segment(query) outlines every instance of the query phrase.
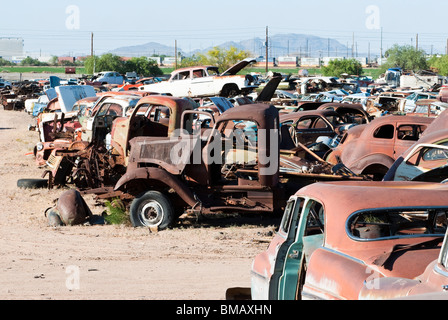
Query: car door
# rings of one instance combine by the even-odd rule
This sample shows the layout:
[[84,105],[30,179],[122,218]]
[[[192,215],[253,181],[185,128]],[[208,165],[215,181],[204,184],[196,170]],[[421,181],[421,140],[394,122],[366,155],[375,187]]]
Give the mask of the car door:
[[[171,80],[172,84],[168,87],[170,88],[169,93],[173,95],[174,96],[181,97],[185,97],[192,96],[191,91],[191,83],[192,79],[191,78],[190,71],[185,71],[183,72],[179,72],[176,76],[176,77]],[[163,93],[167,93],[169,92],[165,92]]]
[[323,245],[324,239],[325,226],[324,207],[320,202],[312,199],[303,199],[304,204],[296,228],[290,228],[290,237],[294,236],[295,241],[286,243],[289,246],[284,257],[284,262],[278,282],[278,300],[293,300],[300,299],[300,288],[305,278],[306,261],[308,261],[314,250]]
[[213,88],[213,77],[209,77],[206,73],[204,69],[196,69],[198,70],[193,70],[192,74],[193,78],[191,80],[191,84],[190,88],[191,94],[192,97],[209,96],[210,96],[214,95]]
[[113,74],[113,79],[114,77],[113,82],[115,84],[119,84],[117,85],[123,84],[123,80],[124,80],[122,76],[118,73],[116,72],[114,73]]
[[395,130],[396,132],[395,124],[384,124],[373,129],[373,136],[369,136],[363,141],[366,154],[370,155],[381,154],[387,155],[388,157],[393,158],[394,154]]
[[418,141],[426,126],[409,123],[398,123],[397,125],[395,142],[394,145],[394,151],[393,156],[394,160],[395,160],[411,147]]
[[278,231],[267,249],[255,258],[252,266],[251,279],[251,286],[252,298],[255,300],[274,300],[278,299],[278,282],[282,272],[286,254],[289,247],[295,240],[295,233],[302,209],[303,199],[292,196],[288,202]]

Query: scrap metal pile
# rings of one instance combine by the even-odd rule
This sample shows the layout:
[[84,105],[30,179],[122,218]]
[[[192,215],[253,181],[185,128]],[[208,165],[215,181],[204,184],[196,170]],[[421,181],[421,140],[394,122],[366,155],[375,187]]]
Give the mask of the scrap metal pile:
[[37,82],[23,81],[19,82],[13,83],[11,88],[5,88],[0,91],[0,97],[4,110],[11,110],[20,111],[25,108],[25,101],[29,99],[33,99],[38,97],[42,92],[42,88]]
[[[98,200],[120,198],[126,203],[133,225],[163,229],[172,226],[183,213],[198,215],[222,212],[282,212],[290,196],[300,189],[316,182],[349,180],[356,181],[382,180],[402,153],[415,144],[436,117],[403,115],[406,103],[393,115],[390,108],[378,114],[379,103],[375,104],[375,112],[369,112],[369,102],[382,96],[376,86],[377,95],[372,95],[357,83],[333,78],[289,78],[288,86],[295,82],[298,90],[289,94],[297,98],[296,102],[275,103],[278,86],[285,78],[278,74],[270,74],[263,89],[255,76],[237,76],[238,72],[253,61],[248,58],[221,75],[212,67],[192,67],[174,71],[171,78],[179,80],[163,81],[127,90],[125,84],[110,91],[98,93],[89,86],[56,87],[57,94],[36,117],[40,141],[35,148],[36,163],[44,170],[42,176],[49,188],[73,188],[84,194],[94,194]],[[200,77],[208,77],[214,81],[213,93],[209,86],[200,87],[196,81],[193,91],[191,84]]]
[[[223,213],[284,213],[279,230],[268,249],[255,259],[252,269],[252,290],[239,288],[234,293],[240,295],[243,291],[258,299],[347,299],[394,298],[423,293],[438,293],[445,288],[447,270],[446,245],[441,246],[448,226],[448,204],[445,199],[448,177],[447,87],[436,85],[424,89],[395,87],[383,81],[367,83],[354,79],[288,77],[288,88],[296,82],[296,90],[289,90],[288,95],[276,89],[285,77],[271,73],[263,89],[255,76],[237,76],[238,72],[253,60],[249,58],[221,75],[213,67],[193,67],[174,71],[170,80],[135,87],[124,84],[106,92],[98,93],[89,85],[52,88],[58,93],[56,97],[46,90],[48,101],[36,117],[36,125],[32,126],[40,135],[34,152],[37,165],[42,168],[42,180],[35,181],[35,185],[66,190],[55,208],[47,211],[50,226],[62,226],[96,222],[81,196],[93,193],[98,201],[120,199],[127,210],[133,226],[162,230],[174,226],[181,217]],[[32,85],[12,88],[14,95],[30,97],[36,94]],[[369,270],[376,271],[381,288],[375,288]],[[328,289],[322,283],[338,284]],[[197,78],[209,78],[207,82],[198,82]],[[393,279],[400,279],[401,288]],[[23,178],[18,185],[26,185]]]

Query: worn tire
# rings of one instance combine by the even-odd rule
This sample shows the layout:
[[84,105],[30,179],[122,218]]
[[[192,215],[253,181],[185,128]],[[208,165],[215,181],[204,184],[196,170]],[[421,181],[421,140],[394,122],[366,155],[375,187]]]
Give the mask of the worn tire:
[[46,179],[21,179],[17,181],[17,187],[27,189],[34,189],[47,188],[48,186],[48,180]]
[[230,98],[236,96],[240,93],[239,90],[238,86],[235,84],[228,84],[223,87],[220,97]]
[[175,220],[174,209],[169,199],[162,193],[155,191],[150,191],[136,198],[132,203],[130,209],[130,218],[131,222],[134,227],[139,227],[158,228],[160,231],[171,227]]

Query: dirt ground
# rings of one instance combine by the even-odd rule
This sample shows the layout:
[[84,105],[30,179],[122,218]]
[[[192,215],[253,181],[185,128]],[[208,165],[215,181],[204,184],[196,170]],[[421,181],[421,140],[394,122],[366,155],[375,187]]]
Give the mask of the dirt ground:
[[[40,178],[44,170],[37,167],[31,154],[38,139],[38,132],[28,130],[28,124],[34,124],[34,119],[24,112],[5,111],[0,106],[0,205],[2,209],[0,223],[0,300],[224,300],[227,289],[233,287],[250,287],[250,269],[254,257],[266,248],[278,223],[278,218],[253,216],[247,217],[239,216],[208,220],[201,225],[184,223],[171,230],[155,233],[143,228],[137,229],[127,226],[86,226],[53,228],[48,226],[45,210],[53,206],[64,190],[26,190],[17,188],[17,180],[24,178]],[[84,198],[94,214],[101,214],[105,208],[96,204],[92,196]]]

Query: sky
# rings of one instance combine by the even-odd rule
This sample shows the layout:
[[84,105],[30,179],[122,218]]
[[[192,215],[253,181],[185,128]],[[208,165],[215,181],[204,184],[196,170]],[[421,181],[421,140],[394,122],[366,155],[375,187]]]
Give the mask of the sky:
[[360,52],[367,52],[368,48],[373,52],[385,51],[394,44],[415,46],[418,38],[418,47],[429,53],[445,53],[448,36],[448,20],[445,16],[448,11],[448,0],[436,0],[426,3],[420,0],[340,0],[336,1],[324,0],[307,1],[299,0],[270,1],[266,0],[251,1],[239,0],[213,1],[199,0],[143,1],[93,0],[30,1],[16,0],[2,4],[2,20],[0,30],[0,37],[18,37],[24,39],[26,53],[30,54],[79,56],[91,53],[91,34],[94,33],[94,52],[98,55],[120,47],[156,42],[171,46],[176,43],[185,52],[222,44],[227,41],[238,41],[256,38],[265,38],[267,26],[270,35],[293,33],[313,35],[337,40],[344,45],[356,43]]

